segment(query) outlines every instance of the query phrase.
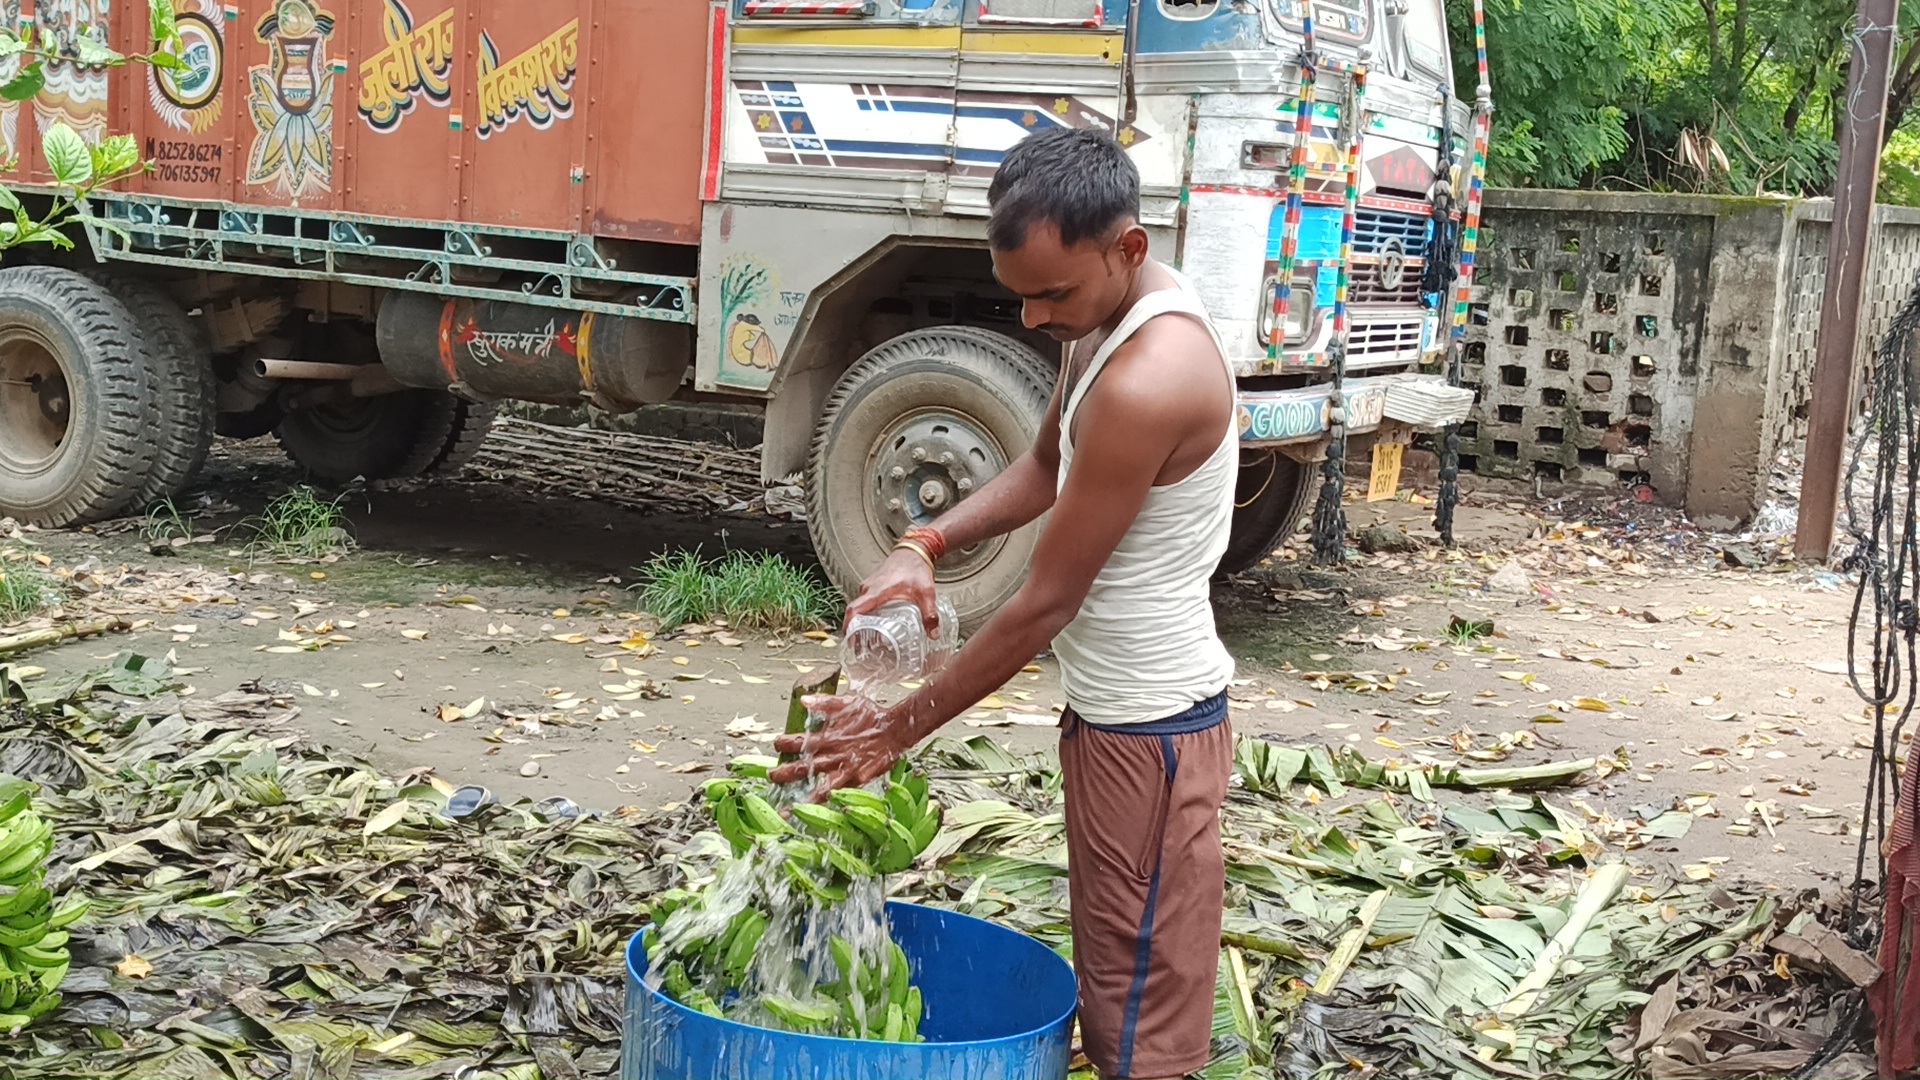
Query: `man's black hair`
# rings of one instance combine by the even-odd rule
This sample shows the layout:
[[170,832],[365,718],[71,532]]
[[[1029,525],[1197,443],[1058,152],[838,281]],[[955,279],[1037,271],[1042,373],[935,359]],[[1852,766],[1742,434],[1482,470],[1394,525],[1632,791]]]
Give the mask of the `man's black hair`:
[[997,250],[1012,251],[1024,246],[1030,227],[1049,222],[1057,228],[1063,245],[1070,246],[1084,241],[1104,239],[1126,219],[1139,217],[1140,185],[1138,169],[1111,134],[1095,129],[1052,128],[1029,136],[1009,150],[991,182],[988,195],[992,213],[988,228],[989,242]]

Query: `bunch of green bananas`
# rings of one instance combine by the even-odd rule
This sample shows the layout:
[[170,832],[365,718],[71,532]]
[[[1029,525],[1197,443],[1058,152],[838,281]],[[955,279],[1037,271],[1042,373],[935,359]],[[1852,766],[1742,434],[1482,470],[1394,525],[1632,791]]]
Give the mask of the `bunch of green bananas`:
[[16,1031],[60,1003],[58,989],[70,968],[67,927],[86,913],[87,903],[78,899],[54,909],[52,893],[43,885],[47,859],[53,847],[52,827],[30,807],[35,785],[13,777],[0,777],[0,1032]]
[[778,1019],[796,1031],[896,1042],[924,1042],[918,1031],[923,1010],[922,990],[910,984],[909,962],[899,944],[889,941],[885,954],[875,962],[862,963],[847,939],[835,936],[829,947],[842,979],[819,988],[821,996],[808,1001],[772,996],[762,999],[763,1006]]
[[[940,808],[929,801],[927,778],[899,761],[877,790],[844,789],[833,792],[827,805],[802,803],[790,806],[791,821],[772,805],[767,775],[777,759],[749,754],[730,763],[731,776],[709,781],[702,790],[736,861],[748,860],[789,881],[796,895],[817,910],[843,902],[854,883],[907,869],[932,840],[940,827]],[[739,991],[770,924],[775,903],[771,894],[758,896],[725,920],[709,911],[709,892],[674,888],[655,895],[650,913],[664,949],[661,989],[686,1006],[718,1017]],[[915,1040],[921,1016],[919,990],[908,985],[905,956],[889,941],[889,954],[862,960],[844,939],[834,938],[831,952],[843,978],[811,1001],[769,996],[759,1002],[775,1020],[794,1030],[859,1038]]]
[[709,781],[704,790],[721,831],[737,856],[743,856],[762,840],[776,844],[784,855],[783,867],[795,885],[825,904],[844,901],[848,883],[906,870],[933,839],[941,825],[939,807],[929,801],[926,776],[913,771],[904,759],[895,765],[878,793],[857,787],[832,791],[828,805],[800,803],[791,806],[792,822],[783,817],[766,798],[764,780],[775,759],[748,755],[731,762],[732,777]]

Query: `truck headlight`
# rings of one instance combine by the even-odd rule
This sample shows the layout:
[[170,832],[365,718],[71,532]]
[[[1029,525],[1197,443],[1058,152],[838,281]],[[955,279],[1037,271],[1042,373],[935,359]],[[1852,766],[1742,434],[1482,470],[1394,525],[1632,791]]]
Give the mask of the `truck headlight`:
[[[1284,341],[1288,344],[1301,344],[1308,340],[1319,319],[1319,310],[1315,304],[1317,268],[1308,267],[1297,272],[1285,318]],[[1274,296],[1277,289],[1277,279],[1270,276],[1262,283],[1261,302],[1256,325],[1261,342],[1271,342],[1274,325]]]

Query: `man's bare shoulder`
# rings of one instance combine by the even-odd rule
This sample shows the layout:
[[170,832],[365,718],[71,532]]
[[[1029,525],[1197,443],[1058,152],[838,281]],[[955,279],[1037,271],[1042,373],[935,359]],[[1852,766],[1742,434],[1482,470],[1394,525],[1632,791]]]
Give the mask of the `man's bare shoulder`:
[[1151,319],[1115,350],[1094,389],[1114,408],[1139,409],[1162,416],[1191,410],[1197,416],[1207,416],[1232,406],[1232,384],[1212,335],[1197,319],[1179,314],[1170,314]]

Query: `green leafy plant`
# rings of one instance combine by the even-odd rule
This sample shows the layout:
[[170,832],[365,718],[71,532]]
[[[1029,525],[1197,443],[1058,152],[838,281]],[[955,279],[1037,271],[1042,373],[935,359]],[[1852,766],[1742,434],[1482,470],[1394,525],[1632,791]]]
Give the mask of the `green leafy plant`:
[[[85,216],[85,200],[94,192],[146,169],[133,135],[113,135],[91,144],[68,124],[56,121],[42,135],[43,158],[59,190],[36,216],[11,188],[0,187],[0,217],[11,215],[12,221],[0,220],[0,251],[28,244],[45,243],[64,250],[75,246],[67,230]],[[177,52],[182,46],[172,0],[148,0],[153,51],[131,57],[112,50],[84,33],[72,36],[72,55],[63,52],[36,21],[0,29],[0,59],[19,58],[21,64],[12,78],[0,86],[0,99],[19,103],[39,95],[46,83],[46,65],[51,62],[73,62],[94,67],[118,67],[135,60],[169,71],[185,67]],[[97,225],[120,232],[118,226],[92,218]],[[18,164],[16,159],[6,161],[0,168],[9,172]]]
[[247,551],[253,559],[289,559],[308,560],[349,553],[354,545],[340,498],[326,499],[302,484],[271,501],[260,515],[243,523],[242,530],[252,536]]
[[836,618],[842,605],[841,595],[810,572],[775,554],[732,551],[716,560],[703,560],[696,551],[659,554],[639,569],[642,606],[669,627],[719,620],[741,629],[788,631],[812,628]]
[[0,624],[20,622],[40,612],[55,603],[59,596],[57,585],[53,578],[24,554],[17,552],[0,553]]

